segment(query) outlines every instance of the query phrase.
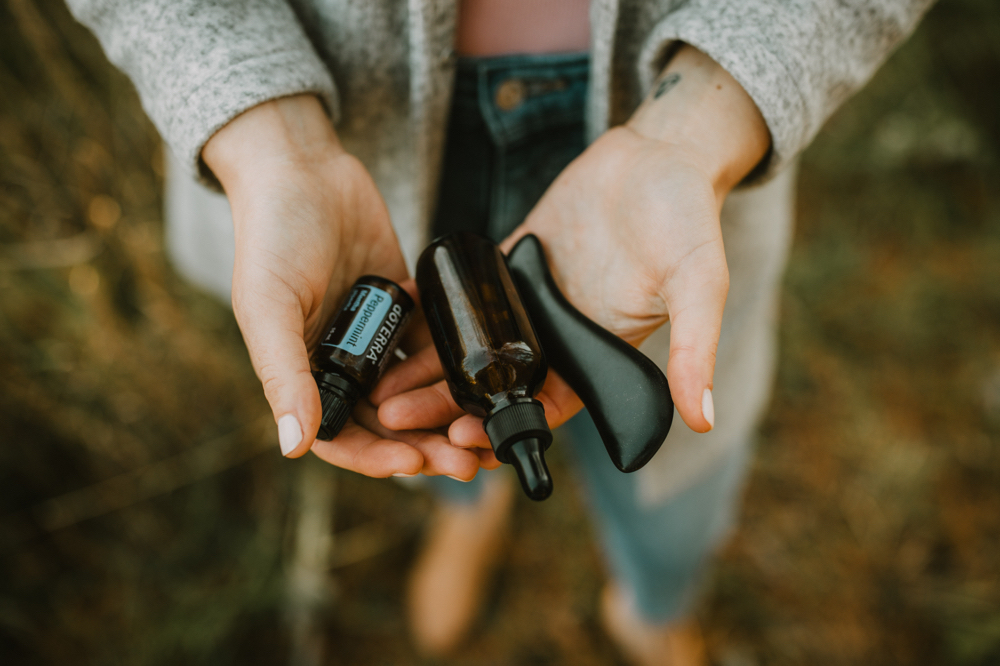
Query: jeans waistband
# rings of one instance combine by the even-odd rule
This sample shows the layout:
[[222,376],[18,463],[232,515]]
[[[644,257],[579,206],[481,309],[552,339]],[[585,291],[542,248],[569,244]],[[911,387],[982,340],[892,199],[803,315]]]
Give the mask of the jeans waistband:
[[457,64],[452,114],[475,114],[481,116],[498,147],[519,141],[532,134],[556,126],[582,122],[589,78],[590,58],[588,53],[513,55],[490,57],[460,58]]
[[585,52],[562,54],[519,54],[484,57],[460,57],[457,62],[455,90],[456,94],[470,92],[474,90],[481,76],[508,76],[529,75],[541,77],[564,76],[587,76],[589,72],[590,54]]

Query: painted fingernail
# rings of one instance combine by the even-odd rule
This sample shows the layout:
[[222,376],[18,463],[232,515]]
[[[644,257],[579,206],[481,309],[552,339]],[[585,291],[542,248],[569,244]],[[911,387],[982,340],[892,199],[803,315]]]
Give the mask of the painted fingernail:
[[299,422],[295,416],[291,414],[286,414],[279,419],[278,426],[279,443],[282,455],[287,456],[298,446],[302,439],[302,431]]
[[396,473],[392,474],[393,477],[404,478],[410,478],[415,476],[419,473],[408,474],[399,472],[400,473]]
[[714,410],[714,404],[712,392],[709,388],[706,388],[703,393],[702,402],[702,406],[703,416],[709,424],[711,428],[714,428],[715,413]]
[[450,478],[463,483],[467,483],[471,480],[465,480],[452,475],[445,475],[449,478]]

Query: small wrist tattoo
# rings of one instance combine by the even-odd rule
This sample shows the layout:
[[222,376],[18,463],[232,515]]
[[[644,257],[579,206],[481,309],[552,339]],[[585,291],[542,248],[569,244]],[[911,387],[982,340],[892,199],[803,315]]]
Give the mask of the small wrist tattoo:
[[658,84],[653,96],[654,99],[658,99],[676,86],[681,79],[681,75],[678,73],[672,73],[663,78]]

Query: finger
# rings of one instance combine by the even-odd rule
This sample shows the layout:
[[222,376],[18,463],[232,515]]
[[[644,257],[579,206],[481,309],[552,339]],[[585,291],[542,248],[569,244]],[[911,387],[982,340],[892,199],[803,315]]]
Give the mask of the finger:
[[407,391],[435,383],[443,377],[443,371],[434,346],[425,347],[403,361],[390,367],[386,372],[369,396],[370,403],[378,407],[389,398]]
[[489,470],[498,468],[502,464],[497,460],[488,437],[483,428],[481,418],[468,414],[454,421],[449,429],[449,439],[454,446],[463,448],[476,454],[479,458],[481,468]]
[[407,443],[385,438],[363,427],[352,421],[348,422],[333,441],[315,440],[311,448],[316,455],[325,461],[338,467],[376,478],[383,478],[395,475],[409,476],[419,473],[424,465],[424,458],[420,451]]
[[424,457],[424,465],[421,471],[425,476],[434,476],[443,475],[462,481],[471,481],[476,475],[480,466],[480,457],[473,451],[459,448],[452,445],[446,437],[427,431],[407,431],[411,433],[419,433],[419,435],[414,434],[413,445]]
[[480,469],[491,470],[499,468],[501,464],[497,459],[492,449],[487,450],[485,449],[473,449],[479,458],[480,462]]
[[279,442],[283,455],[294,458],[305,454],[310,448],[320,425],[321,410],[318,389],[310,370],[309,357],[303,337],[304,321],[301,307],[292,295],[274,297],[241,290],[237,282],[233,290],[233,307],[255,371],[260,380],[278,426]]
[[720,243],[704,246],[683,262],[668,283],[665,298],[670,314],[670,347],[667,376],[675,406],[685,423],[695,432],[706,432],[714,427],[714,405],[711,393],[716,356],[729,280],[725,257]]
[[465,414],[451,422],[448,431],[448,438],[454,446],[462,448],[475,448],[492,450],[492,446],[483,426],[483,419],[470,414]]
[[374,433],[383,437],[400,441],[412,447],[423,456],[423,466],[420,471],[427,476],[445,475],[464,481],[469,481],[474,478],[479,468],[479,457],[472,452],[454,447],[445,435],[425,430],[390,430],[379,422],[375,408],[369,404],[364,403],[355,408],[354,417],[359,423]]
[[584,406],[581,400],[565,381],[555,371],[549,370],[547,377],[542,389],[536,397],[543,405],[547,422],[551,430],[562,425],[580,411]]
[[442,427],[449,424],[465,412],[456,405],[447,386],[443,380],[431,385],[396,395],[386,399],[379,407],[378,416],[382,425],[393,430],[426,429]]
[[415,280],[410,279],[399,284],[411,297],[417,306],[407,326],[400,343],[400,349],[406,354],[411,354],[432,344],[430,332],[427,326],[423,310],[420,306],[419,292]]

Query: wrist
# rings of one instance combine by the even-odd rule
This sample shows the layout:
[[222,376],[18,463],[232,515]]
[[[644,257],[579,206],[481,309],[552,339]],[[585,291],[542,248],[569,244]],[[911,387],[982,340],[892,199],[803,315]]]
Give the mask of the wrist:
[[770,148],[770,135],[763,117],[753,100],[736,80],[710,57],[694,48],[685,45],[675,55],[653,86],[653,90],[627,123],[630,129],[643,137],[664,142],[683,154],[710,179],[720,200],[761,162]]
[[218,179],[228,194],[250,187],[280,171],[311,168],[320,162],[344,153],[335,132],[319,100],[313,95],[305,94],[271,100],[251,108],[233,119],[211,137],[202,150],[202,158]]

